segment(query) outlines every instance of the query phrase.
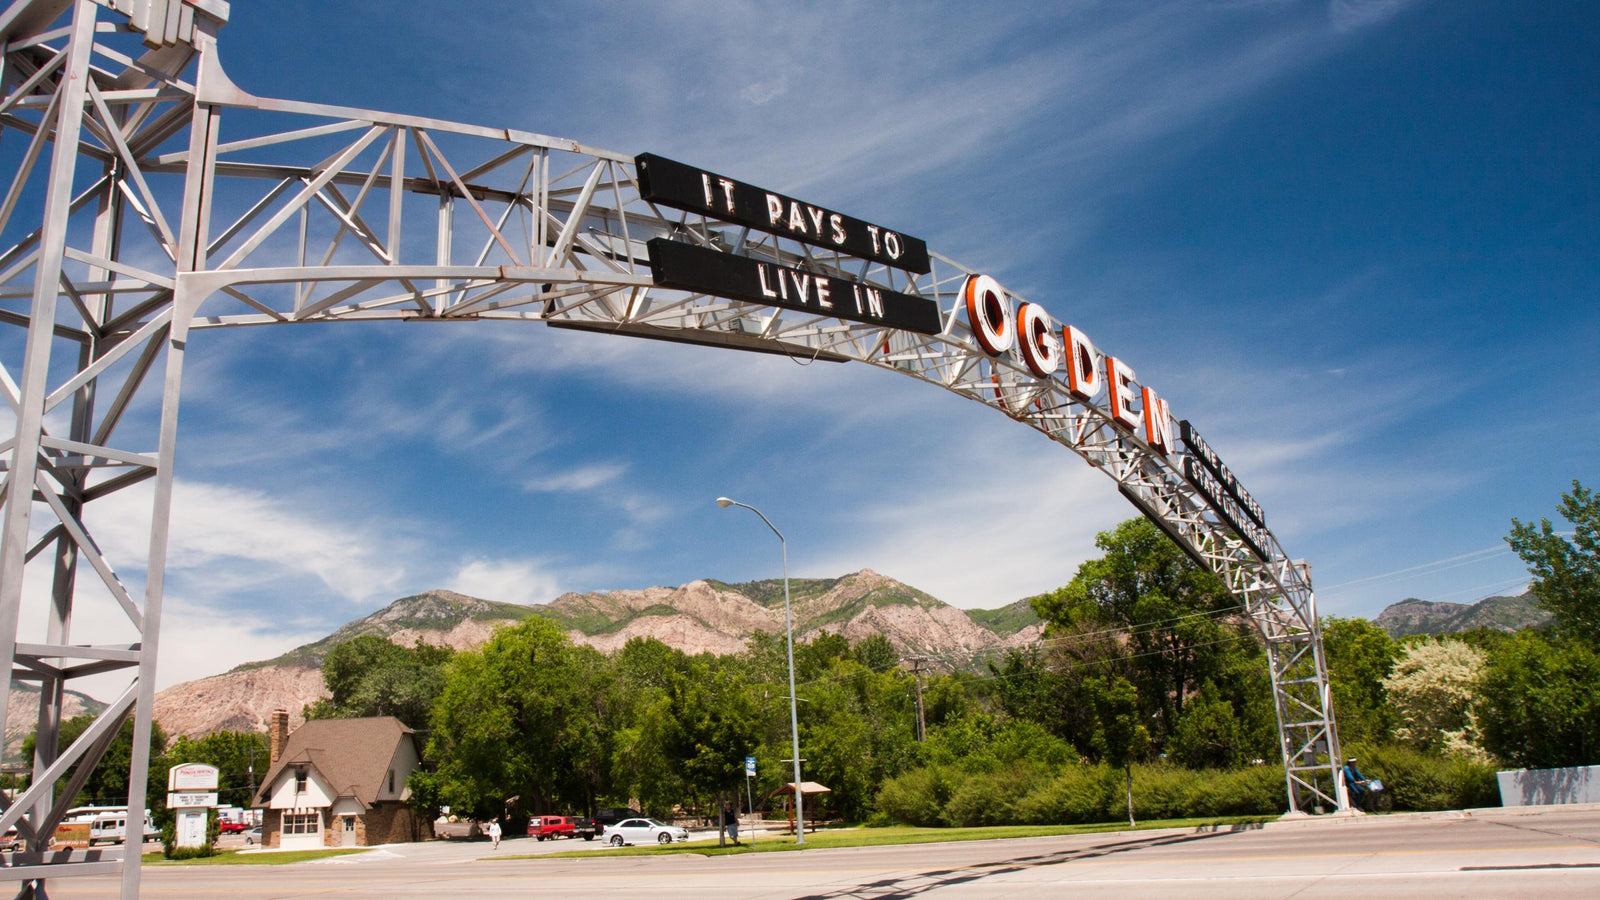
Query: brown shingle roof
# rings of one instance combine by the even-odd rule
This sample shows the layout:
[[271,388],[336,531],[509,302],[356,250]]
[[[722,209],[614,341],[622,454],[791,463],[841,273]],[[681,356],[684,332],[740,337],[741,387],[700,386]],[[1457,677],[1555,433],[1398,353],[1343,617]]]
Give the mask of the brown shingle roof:
[[286,768],[297,765],[310,765],[327,781],[337,797],[352,797],[369,806],[376,801],[400,742],[414,739],[414,732],[392,716],[366,718],[310,720],[290,734],[281,756],[268,770],[254,800],[254,805],[266,805],[270,796],[272,786]]

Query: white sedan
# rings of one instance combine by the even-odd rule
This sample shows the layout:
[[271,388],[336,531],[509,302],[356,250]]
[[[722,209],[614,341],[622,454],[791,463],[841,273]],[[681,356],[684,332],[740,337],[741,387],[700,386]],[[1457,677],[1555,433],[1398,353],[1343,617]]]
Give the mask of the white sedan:
[[666,825],[649,818],[632,818],[606,827],[601,838],[613,846],[620,847],[627,844],[650,843],[668,844],[674,841],[682,842],[688,839],[688,831],[681,827]]

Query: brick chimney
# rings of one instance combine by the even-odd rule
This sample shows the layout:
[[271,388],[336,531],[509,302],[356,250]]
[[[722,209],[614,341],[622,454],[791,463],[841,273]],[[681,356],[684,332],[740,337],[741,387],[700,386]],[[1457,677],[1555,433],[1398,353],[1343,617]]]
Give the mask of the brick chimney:
[[289,733],[289,715],[287,709],[279,708],[274,710],[269,721],[269,767],[279,759],[287,742]]

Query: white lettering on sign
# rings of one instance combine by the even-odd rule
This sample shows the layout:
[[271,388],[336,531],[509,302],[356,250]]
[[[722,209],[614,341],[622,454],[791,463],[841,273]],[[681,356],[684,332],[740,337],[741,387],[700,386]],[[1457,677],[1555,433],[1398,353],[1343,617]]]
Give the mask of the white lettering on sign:
[[[714,183],[721,189],[725,211],[730,214],[735,212],[734,190],[735,184],[732,180],[724,178],[717,178]],[[713,179],[709,173],[702,173],[701,179],[704,193],[705,203],[708,208],[716,208],[716,197],[713,187]]]
[[863,295],[866,301],[867,314],[881,318],[884,314],[881,292],[871,287],[864,287],[858,284],[853,284],[852,288],[854,295],[857,314],[863,314]]
[[[820,310],[832,310],[834,306],[830,284],[826,278],[799,271],[765,263],[759,263],[757,270],[759,288],[765,297],[816,306]],[[876,315],[883,316],[881,297],[877,297],[875,291],[868,289],[866,293],[871,299],[870,305]],[[857,313],[862,309],[862,292],[860,286],[855,286]]]
[[[816,242],[830,242],[841,247],[848,240],[843,216],[817,207],[791,200],[786,205],[784,197],[766,192],[765,197],[768,225]],[[886,253],[890,259],[898,259],[903,251],[900,235],[868,225],[867,228],[871,236],[874,251]],[[726,210],[730,215],[735,212],[732,196],[733,182],[723,182],[725,186]],[[707,205],[713,204],[707,177]]]

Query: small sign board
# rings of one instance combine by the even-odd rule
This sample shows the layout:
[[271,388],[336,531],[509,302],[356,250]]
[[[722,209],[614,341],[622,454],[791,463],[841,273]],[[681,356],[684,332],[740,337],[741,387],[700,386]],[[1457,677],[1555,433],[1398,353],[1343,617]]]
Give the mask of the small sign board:
[[177,846],[196,848],[204,846],[208,822],[208,815],[202,808],[178,809],[175,822],[175,834]]
[[756,776],[756,758],[748,755],[745,759],[745,773],[748,779]]
[[646,152],[635,159],[642,200],[704,215],[920,274],[929,273],[931,265],[926,243],[917,238],[782,195]]
[[174,809],[183,808],[210,808],[218,806],[218,794],[214,792],[185,792],[167,793],[167,806]]
[[925,334],[938,334],[943,326],[938,304],[930,298],[887,290],[762,260],[722,252],[662,238],[654,238],[647,245],[654,284],[662,286],[866,323],[886,325]]
[[219,784],[219,771],[217,767],[202,763],[184,763],[170,767],[168,775],[168,791],[215,791]]

